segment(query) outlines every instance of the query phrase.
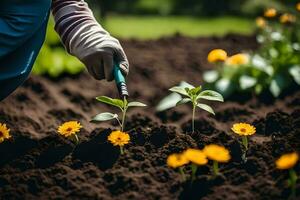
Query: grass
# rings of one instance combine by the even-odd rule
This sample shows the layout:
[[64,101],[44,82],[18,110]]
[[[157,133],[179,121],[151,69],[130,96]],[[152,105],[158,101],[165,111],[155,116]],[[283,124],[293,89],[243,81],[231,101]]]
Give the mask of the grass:
[[159,38],[163,36],[168,36],[172,35],[176,33],[180,33],[183,35],[194,37],[199,36],[222,36],[229,33],[251,34],[254,30],[254,20],[228,16],[224,17],[210,18],[199,18],[184,16],[170,16],[166,17],[158,16],[126,16],[110,15],[107,19],[103,25],[110,33],[116,37],[126,39],[132,38],[141,39],[155,39]]

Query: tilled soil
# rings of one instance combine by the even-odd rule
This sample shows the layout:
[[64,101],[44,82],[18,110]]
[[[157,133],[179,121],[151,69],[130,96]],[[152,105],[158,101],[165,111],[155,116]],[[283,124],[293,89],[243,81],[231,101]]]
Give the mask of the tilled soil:
[[[214,103],[216,117],[198,110],[196,120],[196,132],[192,134],[190,128],[191,119],[189,106],[182,106],[159,114],[154,111],[155,105],[168,93],[167,89],[183,80],[196,84],[201,84],[203,71],[212,67],[206,61],[206,55],[212,48],[222,48],[227,50],[230,54],[257,48],[254,37],[231,35],[222,38],[199,38],[195,39],[178,36],[152,41],[122,41],[131,63],[131,71],[127,81],[132,100],[139,100],[149,105],[146,109],[135,109],[129,112],[128,117],[127,130],[131,137],[131,143],[125,148],[125,154],[121,156],[118,149],[106,141],[111,129],[118,129],[117,123],[90,124],[90,119],[97,113],[114,110],[96,101],[94,97],[102,95],[117,97],[117,92],[113,83],[98,82],[85,73],[73,77],[65,76],[54,80],[46,77],[32,76],[12,95],[0,104],[0,122],[5,123],[11,128],[13,139],[0,144],[0,199],[135,199],[139,200],[144,199],[223,199],[287,199],[289,192],[286,182],[289,173],[275,170],[274,160],[282,154],[293,151],[300,151],[300,90],[294,89],[275,101],[268,95],[257,97],[237,94],[225,103]],[[202,148],[211,142],[226,146],[231,151],[232,159],[229,163],[219,165],[222,175],[212,180],[209,166],[200,167],[194,182],[182,180],[178,171],[166,167],[166,158],[169,154],[181,151],[189,147]],[[251,137],[247,163],[242,162],[239,140],[229,129],[234,122],[248,122],[256,126],[257,134]],[[66,120],[79,120],[84,127],[79,135],[80,144],[76,146],[73,142],[58,136],[56,128]],[[298,198],[300,198],[300,184],[297,183]],[[295,170],[300,173],[299,163]]]

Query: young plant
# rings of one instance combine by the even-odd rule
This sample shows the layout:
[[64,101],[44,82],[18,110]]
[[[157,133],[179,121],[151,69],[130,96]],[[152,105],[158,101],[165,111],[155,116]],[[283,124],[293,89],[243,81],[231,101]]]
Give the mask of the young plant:
[[121,131],[113,131],[108,137],[108,141],[109,141],[115,146],[119,146],[120,148],[120,153],[123,154],[124,154],[124,145],[128,144],[130,140],[130,138],[129,134],[126,133]]
[[5,142],[3,141],[7,140],[11,138],[10,132],[10,129],[8,128],[6,124],[4,124],[0,123],[0,143]]
[[276,163],[276,168],[280,170],[289,170],[289,176],[288,185],[291,189],[291,197],[295,197],[296,195],[296,183],[298,178],[296,173],[294,169],[293,168],[297,163],[299,158],[298,153],[294,152],[292,153],[290,153],[282,155],[279,159],[276,160],[275,165]]
[[225,147],[214,144],[209,144],[211,145],[206,145],[203,150],[203,151],[207,157],[209,159],[213,161],[213,177],[216,177],[219,173],[219,163],[227,163],[231,158],[229,151],[225,148]]
[[121,128],[121,131],[124,131],[125,127],[125,122],[126,114],[127,110],[131,107],[145,107],[146,105],[140,102],[129,102],[124,98],[123,100],[119,99],[113,99],[109,97],[105,96],[99,96],[101,97],[96,97],[97,100],[105,104],[107,104],[116,107],[120,109],[122,113],[122,117],[120,121],[118,114],[107,112],[101,113],[95,116],[92,120],[94,122],[99,122],[111,120],[116,119],[119,124]]
[[76,144],[80,143],[77,135],[77,133],[81,131],[80,130],[82,127],[80,123],[81,122],[75,121],[68,121],[59,126],[57,131],[58,133],[59,134],[67,138],[71,138],[71,139],[75,140]]
[[249,124],[245,123],[237,123],[233,125],[231,129],[232,129],[233,132],[242,137],[242,147],[243,145],[242,152],[243,152],[242,157],[243,161],[246,162],[247,160],[246,155],[249,147],[248,140],[248,136],[250,136],[256,133],[256,128],[253,126]]
[[223,102],[224,101],[222,95],[214,91],[210,90],[206,90],[202,91],[202,87],[201,86],[195,87],[189,84],[188,83],[187,87],[183,86],[176,86],[169,89],[171,91],[179,94],[184,97],[176,103],[176,106],[190,102],[192,105],[192,132],[194,132],[195,128],[195,114],[196,108],[199,108],[204,110],[212,114],[215,114],[212,108],[205,104],[199,102],[204,99],[204,100],[217,101]]
[[191,170],[191,180],[192,182],[195,178],[196,173],[199,165],[200,166],[207,164],[208,161],[204,152],[198,149],[194,149],[190,148],[181,153],[177,153],[169,155],[167,159],[167,165],[172,168],[179,168],[179,171],[181,174],[184,181],[186,179],[186,175],[185,173],[187,164],[191,164],[189,166]]

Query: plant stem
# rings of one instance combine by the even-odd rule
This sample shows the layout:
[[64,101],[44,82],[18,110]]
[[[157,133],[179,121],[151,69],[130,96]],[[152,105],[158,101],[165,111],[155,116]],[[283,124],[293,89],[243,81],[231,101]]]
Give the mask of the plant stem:
[[248,140],[247,136],[243,136],[242,139],[242,143],[245,149],[246,152],[248,149]]
[[184,182],[186,179],[184,171],[184,167],[180,167],[179,170],[180,173]]
[[74,134],[74,136],[76,144],[77,146],[79,143],[79,139],[77,135],[78,134]]
[[122,122],[121,130],[123,133],[125,125],[125,120],[127,108],[127,103],[126,98],[125,96],[123,100],[124,106],[124,107],[122,111],[122,120],[121,124]]
[[218,166],[218,162],[217,161],[213,161],[213,169],[214,177],[216,177],[218,175],[219,171]]
[[120,154],[123,155],[124,154],[124,150],[123,146],[120,146]]
[[294,197],[296,196],[296,183],[298,178],[296,173],[294,169],[290,169],[289,172],[289,177],[290,175],[289,181],[290,185],[289,185],[291,188],[291,195],[289,196]]
[[192,133],[194,133],[194,129],[195,125],[194,126],[195,122],[195,109],[196,107],[194,103],[193,104],[192,117]]
[[195,179],[198,166],[194,164],[191,164],[192,177],[191,179],[192,183]]
[[117,121],[120,126],[121,130],[122,129],[122,125],[119,119],[117,117],[116,119]]

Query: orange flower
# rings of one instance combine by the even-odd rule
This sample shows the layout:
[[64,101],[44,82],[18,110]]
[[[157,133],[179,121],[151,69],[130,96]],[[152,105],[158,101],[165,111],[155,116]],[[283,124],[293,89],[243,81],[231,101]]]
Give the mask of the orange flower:
[[266,21],[263,17],[259,17],[257,18],[256,19],[256,23],[257,27],[262,28],[266,27],[267,22]]
[[300,2],[296,4],[296,8],[299,12],[300,11]]
[[212,160],[214,161],[226,163],[227,162],[231,159],[230,153],[229,152],[225,147],[214,144],[210,144],[210,145],[205,146],[203,150],[207,157]]
[[222,62],[226,60],[227,58],[227,52],[221,49],[215,49],[211,51],[210,51],[207,58],[208,62],[213,63],[218,62]]
[[269,8],[265,10],[264,15],[264,16],[268,18],[272,18],[276,17],[277,13],[276,9],[272,8]]
[[299,158],[298,154],[295,152],[291,153],[290,153],[282,155],[279,159],[277,159],[275,164],[276,164],[277,169],[281,169],[281,170],[293,168],[296,164]]
[[288,13],[284,13],[286,14],[281,15],[279,21],[280,19],[280,22],[284,24],[293,23],[296,21],[296,17],[293,15]]
[[176,168],[181,167],[189,163],[189,160],[182,154],[172,154],[168,156],[167,160],[167,164],[169,167]]

